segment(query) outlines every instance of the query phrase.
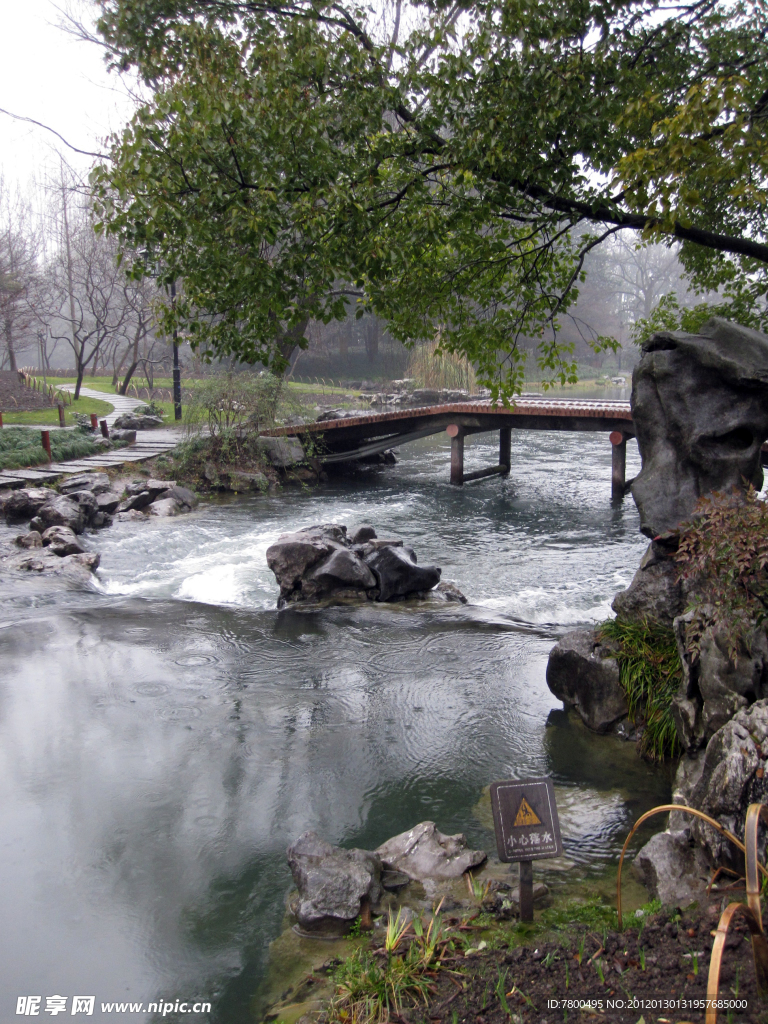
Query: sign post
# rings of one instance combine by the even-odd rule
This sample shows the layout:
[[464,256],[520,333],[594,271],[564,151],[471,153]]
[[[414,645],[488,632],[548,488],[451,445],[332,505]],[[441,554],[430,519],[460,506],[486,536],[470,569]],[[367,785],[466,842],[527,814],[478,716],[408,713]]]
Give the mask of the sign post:
[[511,780],[493,783],[490,790],[499,860],[509,863],[518,862],[520,874],[519,888],[520,921],[533,921],[533,860],[559,856],[563,852],[553,785],[549,777],[522,780]]

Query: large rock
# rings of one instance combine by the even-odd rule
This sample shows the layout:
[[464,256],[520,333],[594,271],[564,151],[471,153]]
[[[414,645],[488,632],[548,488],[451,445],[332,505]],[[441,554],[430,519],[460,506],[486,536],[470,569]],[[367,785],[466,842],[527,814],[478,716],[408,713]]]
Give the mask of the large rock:
[[479,850],[470,850],[463,834],[448,836],[441,833],[433,822],[425,821],[406,832],[389,839],[375,851],[386,868],[403,872],[411,878],[420,881],[429,879],[446,880],[460,877],[463,873],[480,865],[487,859],[486,852]]
[[280,597],[283,602],[294,595],[295,591],[300,591],[302,578],[307,571],[331,553],[337,545],[335,539],[322,532],[319,526],[315,532],[306,530],[280,536],[276,542],[267,549],[266,555],[268,566],[276,576],[280,589]]
[[305,453],[299,440],[294,437],[277,437],[259,436],[259,446],[272,465],[278,468],[289,468],[305,461]]
[[22,488],[13,491],[6,497],[3,503],[3,513],[8,523],[32,518],[37,515],[39,509],[56,494],[48,488]]
[[687,643],[686,628],[694,614],[690,612],[676,618],[673,624],[683,671],[683,682],[672,703],[671,712],[681,743],[690,754],[703,745],[739,711],[768,695],[768,639],[763,628],[755,628],[748,638],[748,643],[732,658],[728,650],[727,639],[722,630],[711,625],[705,626],[698,640],[698,653],[693,656]]
[[97,496],[91,490],[79,490],[68,493],[67,497],[71,500],[76,502],[82,511],[86,525],[92,524],[95,517],[100,510]]
[[375,906],[381,898],[381,860],[376,854],[358,849],[346,850],[334,847],[320,838],[315,832],[307,831],[287,850],[288,861],[298,892],[298,898],[291,907],[301,927],[308,930],[331,931],[342,931],[361,914],[363,901]]
[[713,871],[704,852],[692,840],[688,829],[677,832],[663,832],[656,835],[637,853],[632,866],[634,874],[649,891],[652,898],[658,899],[666,906],[684,907],[696,901],[703,901]]
[[61,557],[76,554],[82,554],[85,550],[79,542],[76,535],[68,526],[54,525],[45,530],[42,536],[42,544],[47,547],[55,554]]
[[150,429],[164,425],[161,417],[134,413],[123,414],[114,421],[114,428],[121,431],[125,430],[132,431]]
[[613,651],[597,642],[594,630],[584,628],[566,634],[550,652],[546,673],[546,681],[552,693],[567,705],[575,709],[587,727],[599,733],[608,732],[614,724],[627,716],[628,710],[625,695],[619,681],[619,667]]
[[44,528],[55,525],[61,525],[69,527],[73,532],[78,534],[83,532],[87,517],[80,505],[67,496],[53,494],[48,500],[37,512],[37,517],[41,522]]
[[643,355],[633,374],[632,413],[643,466],[631,487],[640,515],[642,532],[651,537],[670,531],[690,516],[700,496],[744,487],[745,479],[760,489],[763,479],[760,457],[761,444],[768,438],[768,336],[714,317],[695,336],[679,332],[657,332],[643,346]]
[[190,510],[194,508],[198,505],[198,499],[194,492],[183,486],[176,484],[159,494],[157,500],[164,500],[170,498],[175,499],[184,511]]
[[162,518],[176,516],[182,511],[180,504],[173,498],[163,498],[155,501],[148,507],[148,515]]
[[139,511],[147,507],[152,501],[152,497],[149,491],[145,489],[131,495],[118,505],[117,512],[121,513],[134,510]]
[[365,561],[375,575],[378,582],[379,592],[378,601],[389,601],[404,597],[412,593],[425,592],[435,587],[440,581],[441,569],[434,566],[419,566],[400,548],[385,546],[367,555]]
[[[739,838],[743,839],[745,814],[750,803],[768,801],[768,779],[766,775],[766,760],[768,756],[768,699],[763,699],[740,711],[712,736],[706,748],[699,776],[691,790],[689,798],[690,805],[716,819]],[[692,835],[704,847],[713,863],[739,864],[739,853],[730,843],[704,822],[694,819],[690,827]]]
[[114,513],[118,507],[122,499],[118,493],[111,491],[107,491],[96,496],[98,510],[103,513],[108,514]]
[[377,581],[370,568],[353,551],[343,547],[339,547],[334,550],[322,561],[312,569],[310,577],[329,589],[341,586],[365,589],[375,587]]
[[415,553],[402,547],[401,540],[388,541],[371,538],[372,528],[364,528],[362,543],[353,543],[347,536],[346,527],[335,524],[324,524],[281,536],[266,552],[268,565],[274,573],[280,587],[279,608],[289,603],[364,600],[387,601],[430,590],[440,581],[440,569],[436,567],[421,567],[416,564]]
[[683,613],[687,596],[683,582],[678,580],[679,568],[671,557],[657,551],[652,543],[648,548],[628,588],[616,594],[611,605],[619,620],[639,622],[654,621],[670,627],[675,618]]
[[84,473],[69,477],[59,484],[59,489],[60,493],[67,494],[80,491],[89,491],[95,495],[101,494],[110,490],[110,482],[107,473]]

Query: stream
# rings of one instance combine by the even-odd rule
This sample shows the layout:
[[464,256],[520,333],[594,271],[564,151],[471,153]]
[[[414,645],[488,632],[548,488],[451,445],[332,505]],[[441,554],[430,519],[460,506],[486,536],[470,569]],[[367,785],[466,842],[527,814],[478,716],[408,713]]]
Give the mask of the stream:
[[[281,983],[285,899],[292,885],[284,848],[310,827],[332,843],[369,848],[427,818],[447,833],[464,831],[473,846],[495,851],[485,792],[493,779],[550,774],[556,784],[566,860],[557,882],[564,896],[613,872],[621,845],[636,815],[669,797],[669,772],[642,763],[631,744],[587,734],[549,693],[544,679],[547,655],[554,642],[572,627],[608,618],[613,594],[628,584],[646,546],[631,497],[617,504],[610,497],[610,444],[602,434],[513,433],[512,474],[453,489],[448,483],[449,441],[444,434],[403,447],[398,465],[275,495],[210,499],[190,516],[116,525],[87,540],[103,557],[92,591],[63,590],[37,580],[4,587],[0,599],[1,864],[5,923],[0,935],[0,1008],[9,1019],[21,995],[60,996],[94,995],[93,1020],[113,1020],[101,1002],[204,999],[213,1002],[210,1014],[164,1017],[232,1024],[258,1020]],[[275,612],[277,588],[264,554],[279,534],[319,522],[366,523],[415,547],[420,564],[434,564],[469,597],[469,605],[410,605]],[[466,445],[466,471],[497,461],[497,434],[473,436]],[[636,445],[628,447],[628,477],[640,469]],[[125,1014],[131,1022],[156,1019],[145,1009]]]

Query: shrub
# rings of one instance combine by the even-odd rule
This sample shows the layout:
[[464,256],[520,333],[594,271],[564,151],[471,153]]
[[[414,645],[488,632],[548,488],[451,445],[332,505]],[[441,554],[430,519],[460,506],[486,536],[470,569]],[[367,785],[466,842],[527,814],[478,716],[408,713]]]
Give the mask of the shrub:
[[610,642],[617,650],[621,685],[626,695],[630,720],[634,723],[643,720],[644,726],[640,746],[641,753],[650,759],[659,760],[680,754],[681,747],[670,711],[672,700],[682,681],[682,668],[675,637],[671,629],[656,623],[643,622],[639,623],[610,620],[599,627],[599,639]]
[[187,425],[198,425],[202,422],[206,423],[213,436],[227,431],[262,430],[277,425],[279,412],[291,401],[284,380],[269,373],[256,374],[245,372],[237,374],[229,373],[212,375],[200,383],[193,392],[187,407]]
[[701,636],[706,625],[714,626],[725,638],[729,655],[734,661],[741,650],[749,653],[750,641],[755,629],[765,625],[768,613],[768,505],[758,497],[750,484],[744,492],[735,489],[731,495],[718,493],[699,500],[690,522],[681,525],[676,559],[680,568],[680,577],[696,584],[692,601],[693,619],[687,628],[687,646],[694,656],[698,655]]

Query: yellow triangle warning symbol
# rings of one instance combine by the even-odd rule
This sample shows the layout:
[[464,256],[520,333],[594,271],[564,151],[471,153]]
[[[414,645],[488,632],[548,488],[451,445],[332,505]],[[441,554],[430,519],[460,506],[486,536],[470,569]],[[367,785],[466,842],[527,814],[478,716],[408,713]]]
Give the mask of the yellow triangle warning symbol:
[[529,804],[524,796],[519,806],[514,822],[514,827],[540,825],[541,821]]

